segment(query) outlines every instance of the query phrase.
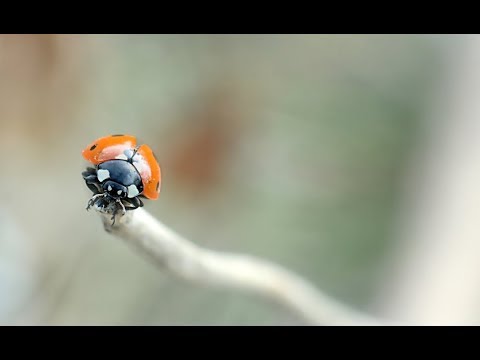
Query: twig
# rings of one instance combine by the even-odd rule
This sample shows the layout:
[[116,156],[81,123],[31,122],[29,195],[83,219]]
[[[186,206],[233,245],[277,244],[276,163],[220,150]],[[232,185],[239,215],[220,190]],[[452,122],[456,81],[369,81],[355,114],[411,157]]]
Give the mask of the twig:
[[480,204],[480,144],[479,140],[480,126],[480,72],[478,66],[480,59],[480,37],[476,35],[464,35],[457,39],[444,58],[445,66],[433,86],[435,92],[424,119],[421,123],[425,134],[419,141],[409,160],[410,168],[406,173],[399,211],[401,215],[396,224],[397,234],[390,255],[386,260],[385,283],[382,296],[378,300],[383,306],[379,311],[391,318],[399,318],[414,325],[480,325],[479,303],[480,295],[480,228],[479,224]]
[[378,325],[377,321],[365,315],[360,314],[339,303],[321,292],[308,282],[297,275],[273,263],[250,256],[238,254],[217,252],[201,248],[177,234],[141,208],[129,212],[124,216],[118,216],[113,227],[110,214],[99,208],[95,207],[101,216],[106,231],[121,238],[151,261],[156,265],[183,279],[196,283],[234,288],[263,295],[291,309],[303,318],[308,324],[321,325]]

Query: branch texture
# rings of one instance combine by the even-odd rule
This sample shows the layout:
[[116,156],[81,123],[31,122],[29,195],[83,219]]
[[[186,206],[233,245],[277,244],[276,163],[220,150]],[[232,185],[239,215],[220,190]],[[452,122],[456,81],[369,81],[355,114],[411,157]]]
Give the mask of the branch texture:
[[180,236],[141,208],[129,212],[124,216],[117,217],[116,223],[112,226],[111,215],[96,207],[102,218],[106,231],[122,239],[156,265],[176,276],[193,283],[232,288],[259,294],[285,306],[304,319],[308,324],[317,325],[376,325],[377,321],[365,315],[358,313],[324,294],[308,282],[297,275],[273,263],[252,256],[230,253],[217,252],[202,248]]

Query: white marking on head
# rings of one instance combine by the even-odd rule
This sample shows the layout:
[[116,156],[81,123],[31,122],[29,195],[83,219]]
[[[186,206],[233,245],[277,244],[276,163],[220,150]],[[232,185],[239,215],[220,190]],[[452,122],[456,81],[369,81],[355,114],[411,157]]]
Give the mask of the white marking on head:
[[128,196],[129,198],[133,198],[139,194],[139,192],[136,186],[132,184],[128,188]]
[[108,191],[112,191],[112,188],[110,184],[108,187]]
[[97,177],[100,182],[102,182],[110,177],[110,174],[108,170],[104,169],[99,169],[97,172]]
[[117,159],[124,160],[128,160],[128,157],[123,153],[118,155],[114,158]]
[[118,190],[117,193],[119,195],[123,194],[122,193],[122,190]]

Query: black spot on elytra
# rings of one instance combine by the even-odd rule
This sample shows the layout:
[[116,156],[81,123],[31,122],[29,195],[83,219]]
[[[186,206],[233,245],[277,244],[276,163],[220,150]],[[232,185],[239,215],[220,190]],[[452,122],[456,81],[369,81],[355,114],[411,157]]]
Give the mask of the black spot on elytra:
[[122,134],[116,134],[114,135],[110,135],[113,137],[125,136]]
[[93,151],[97,146],[97,144],[93,144],[95,145],[91,146],[90,151]]
[[159,184],[160,186],[159,181],[157,181],[156,188],[157,193],[159,190]]

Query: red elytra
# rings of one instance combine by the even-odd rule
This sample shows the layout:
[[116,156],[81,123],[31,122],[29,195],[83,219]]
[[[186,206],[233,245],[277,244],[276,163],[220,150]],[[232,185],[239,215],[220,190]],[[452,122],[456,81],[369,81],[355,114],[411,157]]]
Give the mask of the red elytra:
[[99,164],[106,161],[115,159],[123,154],[125,150],[132,150],[136,152],[132,163],[140,174],[144,188],[142,194],[149,199],[154,200],[159,197],[161,182],[161,170],[153,152],[149,146],[144,144],[138,147],[135,136],[125,135],[111,135],[97,139],[86,147],[82,152],[82,156],[88,161],[95,165]]

